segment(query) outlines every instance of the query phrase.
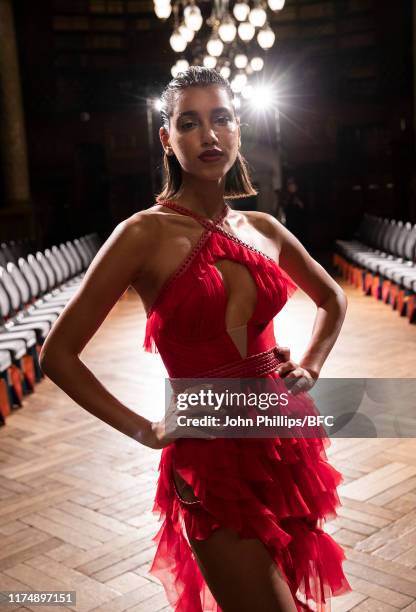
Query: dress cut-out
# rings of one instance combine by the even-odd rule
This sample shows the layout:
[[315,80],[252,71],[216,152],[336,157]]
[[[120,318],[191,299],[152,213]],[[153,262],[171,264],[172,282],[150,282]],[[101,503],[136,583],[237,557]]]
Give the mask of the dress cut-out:
[[[325,450],[331,444],[326,436],[310,438],[300,437],[240,438],[179,438],[162,450],[159,465],[159,478],[153,510],[163,522],[154,539],[157,548],[150,572],[162,582],[169,602],[176,612],[221,612],[200,571],[188,539],[206,539],[219,527],[231,528],[242,538],[258,538],[265,545],[276,565],[287,581],[299,611],[329,612],[330,598],[352,590],[342,568],[346,553],[323,528],[325,519],[338,517],[336,509],[341,504],[336,489],[343,480],[342,474],[329,464]],[[143,347],[150,352],[159,352],[170,378],[265,378],[281,392],[282,380],[275,370],[281,359],[274,334],[273,319],[298,287],[273,259],[224,229],[221,224],[230,209],[228,205],[211,221],[172,201],[157,203],[194,218],[204,227],[204,231],[187,257],[166,282],[148,313]],[[257,287],[255,307],[247,323],[226,328],[227,291],[214,263],[221,258],[245,265]],[[194,502],[181,496],[172,476],[174,467],[181,480],[192,488]],[[312,401],[306,393],[298,396],[299,407],[309,414]]]

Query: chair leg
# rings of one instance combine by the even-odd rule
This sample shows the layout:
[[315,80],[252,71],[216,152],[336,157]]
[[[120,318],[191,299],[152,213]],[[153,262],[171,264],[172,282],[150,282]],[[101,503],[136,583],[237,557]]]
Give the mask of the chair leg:
[[381,284],[380,277],[377,275],[373,277],[371,285],[371,294],[374,298],[379,299],[380,299],[380,292]]
[[412,294],[408,296],[407,307],[407,316],[409,323],[413,323],[416,319],[416,296],[413,292]]
[[373,280],[373,276],[371,272],[367,272],[365,273],[364,282],[364,291],[366,295],[370,295],[371,293],[372,284]]
[[10,413],[11,409],[10,399],[7,381],[7,371],[0,375],[0,420],[3,420],[4,423],[6,418]]
[[416,296],[413,292],[412,294],[408,296],[407,300],[406,315],[409,322],[409,323],[413,323],[416,319]]
[[27,387],[29,391],[34,391],[36,378],[35,373],[35,369],[32,357],[29,355],[25,355],[22,359],[22,365],[26,383],[27,383]]
[[382,301],[386,304],[388,303],[391,285],[392,284],[390,280],[386,279],[384,279],[382,283],[381,291],[381,295]]
[[394,311],[397,307],[397,297],[399,288],[398,287],[394,282],[392,282],[390,290],[389,301],[389,303]]
[[23,388],[23,378],[21,370],[17,366],[13,364],[9,369],[10,376],[11,388],[13,396],[13,403],[18,406],[22,406],[23,396],[24,393]]
[[404,316],[406,313],[406,301],[405,296],[406,298],[406,293],[404,289],[399,289],[397,296],[397,308],[399,315],[400,316]]

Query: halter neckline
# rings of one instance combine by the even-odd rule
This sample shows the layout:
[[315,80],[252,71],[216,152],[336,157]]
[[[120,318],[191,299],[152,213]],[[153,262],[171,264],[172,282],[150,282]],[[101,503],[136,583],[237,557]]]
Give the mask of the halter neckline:
[[163,200],[156,203],[165,206],[166,206],[182,214],[190,216],[194,218],[202,223],[211,223],[216,225],[222,222],[227,215],[230,207],[225,201],[223,208],[215,217],[211,218],[205,217],[171,200]]

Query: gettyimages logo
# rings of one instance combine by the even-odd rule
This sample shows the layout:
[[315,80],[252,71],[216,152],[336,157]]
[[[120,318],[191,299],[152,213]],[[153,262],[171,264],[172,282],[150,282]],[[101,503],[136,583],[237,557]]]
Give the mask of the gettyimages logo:
[[243,379],[235,378],[220,379],[166,379],[166,406],[165,421],[169,437],[198,437],[205,438],[228,437],[297,437],[308,438],[331,437],[413,437],[416,433],[416,379],[365,379],[361,378],[341,379],[318,379],[311,391],[294,394],[286,387],[284,379],[256,378]]

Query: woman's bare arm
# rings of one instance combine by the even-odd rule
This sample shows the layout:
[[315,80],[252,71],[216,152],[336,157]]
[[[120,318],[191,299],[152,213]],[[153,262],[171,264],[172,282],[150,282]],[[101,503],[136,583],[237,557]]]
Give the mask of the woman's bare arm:
[[[142,270],[146,259],[150,256],[152,242],[155,231],[151,216],[141,213],[137,214],[119,224],[101,248],[90,265],[77,292],[65,307],[45,340],[40,355],[41,370],[77,403],[89,412],[126,435],[133,437],[138,432],[142,432],[144,441],[151,432],[151,422],[128,408],[109,392],[80,359],[79,355],[100,326],[116,302]],[[106,358],[111,359],[110,348]]]
[[302,290],[314,301],[317,307],[317,312],[312,331],[312,335],[299,365],[309,371],[317,379],[324,363],[336,341],[339,334],[344,320],[347,307],[347,298],[343,290],[318,262],[313,259],[297,238],[282,224],[273,217],[262,213],[263,218],[267,217],[267,232],[280,246],[279,264]]

